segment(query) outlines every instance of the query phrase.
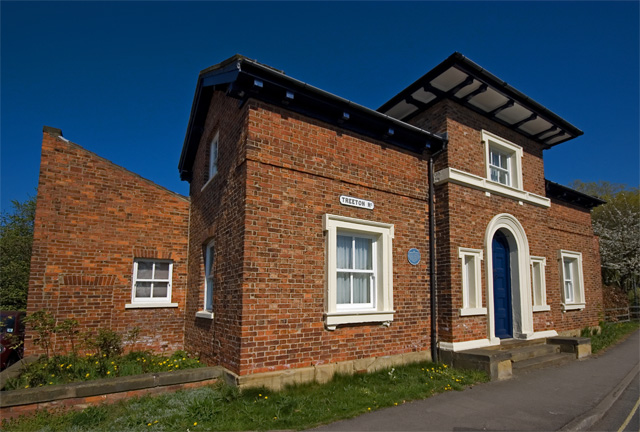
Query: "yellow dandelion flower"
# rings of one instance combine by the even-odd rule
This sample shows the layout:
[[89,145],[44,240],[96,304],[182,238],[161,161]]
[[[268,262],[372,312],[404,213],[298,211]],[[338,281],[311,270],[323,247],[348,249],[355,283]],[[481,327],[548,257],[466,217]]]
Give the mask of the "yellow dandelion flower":
[[27,389],[25,388],[29,388],[29,385],[26,385],[24,388]]
[[51,374],[51,377],[55,377],[55,375],[53,374]]
[[159,422],[157,421],[159,420],[156,420],[155,419],[154,424]]
[[268,396],[265,396],[265,400],[268,399]]
[[199,423],[195,422],[194,421],[193,426],[197,426],[197,424]]
[[148,423],[147,426],[151,426],[151,423]]
[[399,404],[396,402],[395,401],[394,406],[397,406]]
[[50,385],[54,384],[52,383],[54,382],[49,382]]
[[88,372],[85,376],[85,378],[89,377],[90,375]]
[[262,394],[259,394],[259,397],[262,397]]
[[187,359],[185,358],[184,356],[182,359],[183,361]]
[[110,374],[111,372],[112,371],[107,371],[107,374]]
[[368,411],[371,411],[371,409],[372,408],[368,407]]
[[277,417],[272,418],[275,420],[277,420]]

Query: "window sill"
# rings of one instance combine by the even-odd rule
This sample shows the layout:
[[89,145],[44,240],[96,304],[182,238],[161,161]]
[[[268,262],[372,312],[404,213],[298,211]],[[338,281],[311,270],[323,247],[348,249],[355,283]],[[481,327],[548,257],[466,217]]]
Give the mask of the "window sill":
[[585,303],[565,304],[563,302],[562,306],[562,310],[564,311],[571,310],[580,310],[584,309],[586,305]]
[[125,304],[125,309],[133,309],[154,308],[176,308],[178,307],[178,303],[141,303],[143,302],[139,303]]
[[437,185],[449,182],[466,186],[483,191],[511,198],[516,200],[543,207],[550,207],[550,200],[545,197],[501,184],[476,175],[472,174],[453,168],[445,168],[434,174],[434,184]]
[[216,177],[217,173],[215,174],[207,180],[207,182],[202,186],[201,191],[202,192],[213,180]]
[[540,305],[538,306],[533,306],[532,310],[535,312],[550,311],[551,309],[549,305]]
[[195,315],[197,317],[195,318],[200,318],[213,320],[214,316],[214,313],[212,312],[201,310],[203,311],[197,311]]
[[475,316],[486,315],[487,313],[487,309],[485,308],[462,308],[464,309],[460,309],[460,316]]
[[325,322],[327,330],[335,330],[337,325],[348,324],[354,324],[376,322],[380,322],[384,325],[388,326],[393,319],[394,311],[342,311],[338,312],[325,313]]

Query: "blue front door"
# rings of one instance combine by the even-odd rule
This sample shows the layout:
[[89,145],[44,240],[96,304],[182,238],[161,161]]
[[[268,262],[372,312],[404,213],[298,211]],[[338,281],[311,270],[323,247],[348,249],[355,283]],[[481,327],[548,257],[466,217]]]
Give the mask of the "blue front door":
[[509,338],[513,337],[512,305],[511,292],[510,258],[508,240],[502,232],[497,231],[492,242],[493,274],[493,291],[495,332],[495,336],[499,338]]

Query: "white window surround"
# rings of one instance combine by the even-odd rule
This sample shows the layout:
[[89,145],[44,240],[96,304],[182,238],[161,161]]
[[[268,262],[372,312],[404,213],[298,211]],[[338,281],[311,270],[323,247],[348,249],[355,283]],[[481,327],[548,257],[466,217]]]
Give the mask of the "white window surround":
[[201,318],[210,319],[214,319],[213,307],[214,271],[214,242],[210,241],[205,247],[204,256],[204,268],[205,272],[204,277],[204,285],[203,290],[204,294],[203,309],[196,312],[196,317]]
[[[145,258],[136,258],[133,263],[131,303],[125,304],[125,309],[152,308],[171,308],[178,307],[178,303],[171,303],[172,278],[173,262],[169,260],[164,260]],[[137,292],[141,287],[142,284],[146,284],[149,291],[149,296],[140,296]],[[158,269],[160,265],[168,265],[166,271]],[[161,292],[164,288],[165,294],[154,296],[159,291]],[[140,268],[143,263],[147,266],[152,266],[146,269]]]
[[[326,290],[325,325],[328,330],[335,330],[337,325],[373,322],[379,322],[388,326],[393,319],[393,289],[392,240],[394,236],[394,226],[390,224],[328,214],[323,216],[323,229],[326,233]],[[337,241],[338,233],[365,237],[369,237],[375,240],[376,273],[374,277],[375,283],[371,308],[364,308],[357,307],[351,308],[337,304]]]
[[533,312],[549,311],[551,307],[547,304],[546,295],[546,285],[545,276],[546,258],[544,257],[530,256],[531,267],[532,285]]
[[483,191],[488,194],[492,193],[526,203],[546,208],[550,208],[550,199],[533,193],[510,187],[470,173],[449,167],[434,173],[434,184],[439,185],[449,182],[469,187]]
[[579,310],[584,309],[586,305],[585,301],[584,284],[582,264],[582,254],[578,252],[563,250],[558,250],[558,257],[561,279],[561,288],[563,301],[562,306],[562,311],[573,310]]
[[[484,145],[485,157],[486,178],[492,182],[519,190],[523,190],[522,173],[522,166],[523,148],[487,131],[482,130],[482,140]],[[492,168],[496,170],[508,172],[506,182],[492,181]],[[491,151],[494,150],[500,155],[506,157],[506,161],[501,164],[495,165],[491,165]]]
[[460,316],[486,315],[487,311],[487,307],[482,307],[482,300],[483,296],[481,274],[481,262],[483,259],[483,250],[459,247],[459,257],[461,261],[462,288],[463,296],[463,306],[460,312]]
[[207,167],[208,171],[208,176],[207,180],[200,190],[202,190],[209,185],[209,184],[217,174],[218,170],[218,158],[219,136],[219,131],[211,141],[209,145],[209,159]]

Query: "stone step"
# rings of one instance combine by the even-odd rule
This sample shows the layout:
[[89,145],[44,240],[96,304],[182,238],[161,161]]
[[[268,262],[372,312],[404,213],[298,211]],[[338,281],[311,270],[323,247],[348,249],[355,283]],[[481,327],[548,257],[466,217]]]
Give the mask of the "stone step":
[[561,365],[575,360],[575,354],[567,353],[555,353],[553,354],[548,354],[543,356],[531,358],[513,363],[512,366],[514,374],[523,372],[535,369]]
[[530,345],[516,348],[509,351],[512,355],[511,361],[518,362],[526,360],[531,358],[540,357],[560,352],[560,347],[557,345],[539,344]]
[[523,347],[543,345],[546,343],[546,339],[542,338],[537,339],[525,340],[514,339],[502,340],[500,344],[495,346],[488,347],[488,349],[499,351],[510,351],[514,349]]

